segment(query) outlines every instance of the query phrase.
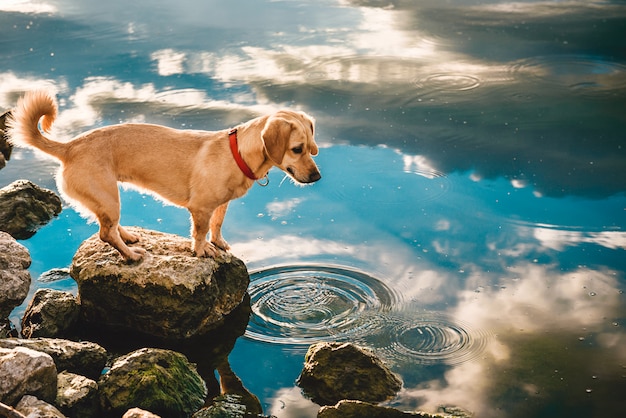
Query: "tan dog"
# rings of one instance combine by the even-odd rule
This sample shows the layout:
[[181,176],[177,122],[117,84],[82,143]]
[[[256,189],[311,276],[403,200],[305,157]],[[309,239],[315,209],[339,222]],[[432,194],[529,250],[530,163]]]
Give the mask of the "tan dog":
[[[305,113],[285,110],[257,118],[237,127],[237,134],[230,134],[228,130],[216,131],[180,130],[150,124],[124,124],[100,128],[85,133],[66,143],[53,141],[43,136],[38,127],[41,118],[41,129],[48,133],[57,113],[56,102],[47,92],[32,92],[25,95],[18,103],[9,122],[9,133],[12,144],[36,148],[62,161],[57,181],[62,194],[80,210],[84,208],[94,215],[100,225],[100,238],[117,249],[127,261],[139,261],[145,253],[144,249],[126,245],[138,241],[138,237],[120,226],[120,200],[117,182],[126,182],[155,193],[171,203],[189,209],[192,220],[192,251],[200,257],[216,255],[215,247],[226,250],[230,248],[220,233],[229,200],[243,196],[256,180],[264,177],[272,166],[276,166],[290,175],[297,183],[311,183],[320,179],[321,175],[311,156],[319,153],[314,138],[314,120]],[[211,235],[210,243],[205,239],[210,229]]]

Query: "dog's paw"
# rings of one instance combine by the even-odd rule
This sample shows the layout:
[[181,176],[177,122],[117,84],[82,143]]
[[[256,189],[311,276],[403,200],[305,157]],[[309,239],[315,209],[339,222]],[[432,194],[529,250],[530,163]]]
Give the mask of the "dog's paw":
[[140,239],[140,238],[139,234],[134,233],[127,230],[121,227],[118,228],[120,235],[122,239],[125,243],[130,244],[137,243]]
[[128,263],[134,263],[138,262],[142,260],[146,253],[146,250],[142,248],[138,247],[129,247],[129,251],[127,255],[124,256],[125,261]]
[[228,243],[222,238],[221,238],[217,240],[211,240],[211,243],[216,247],[224,251],[226,251],[230,250],[230,247]]
[[193,252],[195,256],[200,258],[205,257],[213,257],[217,256],[218,249],[217,251],[217,249],[213,244],[206,242],[203,244],[205,245],[199,246],[193,249]]

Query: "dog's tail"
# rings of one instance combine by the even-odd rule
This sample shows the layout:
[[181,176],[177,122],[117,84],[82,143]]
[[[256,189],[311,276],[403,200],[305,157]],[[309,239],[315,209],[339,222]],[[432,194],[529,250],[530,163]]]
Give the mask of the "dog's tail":
[[67,144],[48,139],[40,132],[39,125],[44,133],[48,133],[57,115],[57,106],[53,97],[47,91],[34,91],[32,92],[27,92],[18,102],[16,107],[7,121],[8,128],[9,140],[13,145],[22,146],[38,149],[63,161]]

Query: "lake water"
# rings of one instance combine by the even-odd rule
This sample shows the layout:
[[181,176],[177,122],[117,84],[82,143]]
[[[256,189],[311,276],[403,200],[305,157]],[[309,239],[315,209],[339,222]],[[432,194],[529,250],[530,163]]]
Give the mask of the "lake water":
[[[316,341],[353,341],[372,349],[403,377],[404,388],[390,406],[432,412],[457,406],[480,417],[601,417],[621,415],[626,408],[626,193],[626,1],[358,0],[111,1],[80,0],[4,0],[0,2],[0,109],[10,109],[23,91],[44,86],[56,92],[61,107],[55,135],[65,139],[90,128],[128,121],[158,123],[178,128],[222,129],[285,106],[315,115],[322,181],[307,187],[296,187],[278,170],[271,171],[268,187],[254,186],[247,195],[231,204],[223,230],[234,254],[244,260],[253,276],[249,290],[253,312],[245,335],[238,339],[229,358],[233,370],[261,401],[266,412],[281,417],[314,417],[318,407],[304,398],[295,384],[307,346]],[[59,217],[24,243],[32,254],[33,293],[40,286],[76,291],[71,279],[46,283],[35,279],[50,269],[67,267],[80,243],[98,230],[66,206]],[[122,223],[188,236],[188,212],[131,191],[123,191]],[[15,150],[12,160],[0,173],[0,187],[22,177],[54,190],[55,163],[23,150]],[[18,324],[24,305],[10,317]]]

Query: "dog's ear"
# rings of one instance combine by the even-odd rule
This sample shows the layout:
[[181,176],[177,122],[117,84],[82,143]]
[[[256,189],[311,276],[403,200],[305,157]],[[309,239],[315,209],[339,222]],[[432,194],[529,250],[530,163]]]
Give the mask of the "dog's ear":
[[261,137],[266,151],[269,157],[275,164],[279,165],[281,164],[288,145],[289,140],[293,127],[291,122],[281,117],[271,117],[267,120],[266,124],[261,133]]
[[[304,117],[309,120],[312,137],[313,138],[315,134],[315,118],[303,112],[301,112]],[[315,140],[311,141],[310,152],[311,155],[314,156],[318,155],[319,151],[318,147],[314,141]]]

